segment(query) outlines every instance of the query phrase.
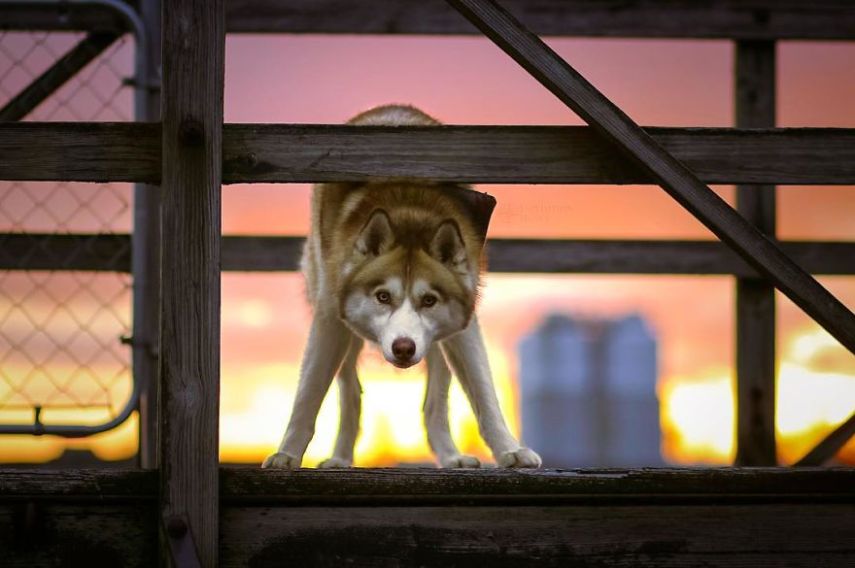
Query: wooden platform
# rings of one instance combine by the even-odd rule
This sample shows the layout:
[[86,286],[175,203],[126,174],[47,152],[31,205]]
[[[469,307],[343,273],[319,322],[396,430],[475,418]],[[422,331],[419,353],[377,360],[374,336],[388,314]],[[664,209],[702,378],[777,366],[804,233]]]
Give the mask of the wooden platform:
[[[469,471],[381,469],[274,471],[225,467],[221,471],[220,565],[225,566],[527,566],[852,566],[855,555],[855,469],[757,469],[518,471],[494,470]],[[0,564],[7,566],[151,566],[157,563],[158,485],[156,471],[64,471],[0,470]]]

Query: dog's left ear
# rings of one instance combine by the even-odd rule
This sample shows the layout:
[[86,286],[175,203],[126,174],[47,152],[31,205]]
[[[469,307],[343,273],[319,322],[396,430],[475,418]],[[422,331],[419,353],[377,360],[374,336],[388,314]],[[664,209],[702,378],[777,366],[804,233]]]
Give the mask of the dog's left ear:
[[439,225],[430,243],[429,250],[429,254],[434,258],[443,264],[459,272],[464,273],[468,271],[468,265],[466,249],[458,226],[456,222],[452,220],[446,220]]

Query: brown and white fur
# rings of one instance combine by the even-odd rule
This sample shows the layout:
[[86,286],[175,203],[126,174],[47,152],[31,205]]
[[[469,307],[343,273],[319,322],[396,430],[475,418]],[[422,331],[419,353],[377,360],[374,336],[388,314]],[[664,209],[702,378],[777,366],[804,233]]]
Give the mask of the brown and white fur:
[[[428,378],[423,411],[429,444],[442,467],[480,467],[477,458],[460,454],[449,432],[447,399],[451,376],[449,365],[455,371],[476,415],[481,434],[500,467],[540,467],[541,461],[535,451],[522,447],[507,428],[496,397],[483,339],[474,313],[479,283],[483,241],[459,202],[448,195],[448,187],[430,183],[386,182],[380,183],[316,185],[312,197],[312,225],[304,251],[302,266],[314,314],[291,417],[278,451],[266,459],[262,467],[297,468],[314,433],[316,416],[334,375],[338,372],[340,399],[340,427],[332,457],[321,463],[320,467],[350,467],[359,426],[361,389],[356,372],[357,358],[365,339],[378,344],[388,362],[404,369],[426,359]],[[404,106],[377,107],[352,119],[352,125],[437,125],[435,120],[415,108]]]

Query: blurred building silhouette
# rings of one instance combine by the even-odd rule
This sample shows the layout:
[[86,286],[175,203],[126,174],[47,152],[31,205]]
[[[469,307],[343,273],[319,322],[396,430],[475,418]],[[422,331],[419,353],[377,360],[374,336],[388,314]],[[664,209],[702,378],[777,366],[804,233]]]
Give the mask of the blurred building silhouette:
[[660,442],[659,405],[655,390],[657,377],[657,340],[641,316],[633,315],[615,320],[576,319],[556,314],[549,317],[520,343],[522,418],[522,439],[541,454],[546,467],[618,467],[662,465]]

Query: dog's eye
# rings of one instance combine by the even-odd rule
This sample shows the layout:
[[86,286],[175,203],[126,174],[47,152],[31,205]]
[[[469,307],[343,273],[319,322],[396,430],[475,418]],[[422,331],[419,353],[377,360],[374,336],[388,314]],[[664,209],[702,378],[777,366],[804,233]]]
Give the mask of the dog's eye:
[[422,299],[422,305],[425,307],[430,307],[436,304],[437,300],[437,297],[431,294],[426,294]]
[[389,304],[391,301],[391,296],[389,292],[384,290],[379,290],[381,291],[376,292],[375,296],[378,302],[382,304]]

